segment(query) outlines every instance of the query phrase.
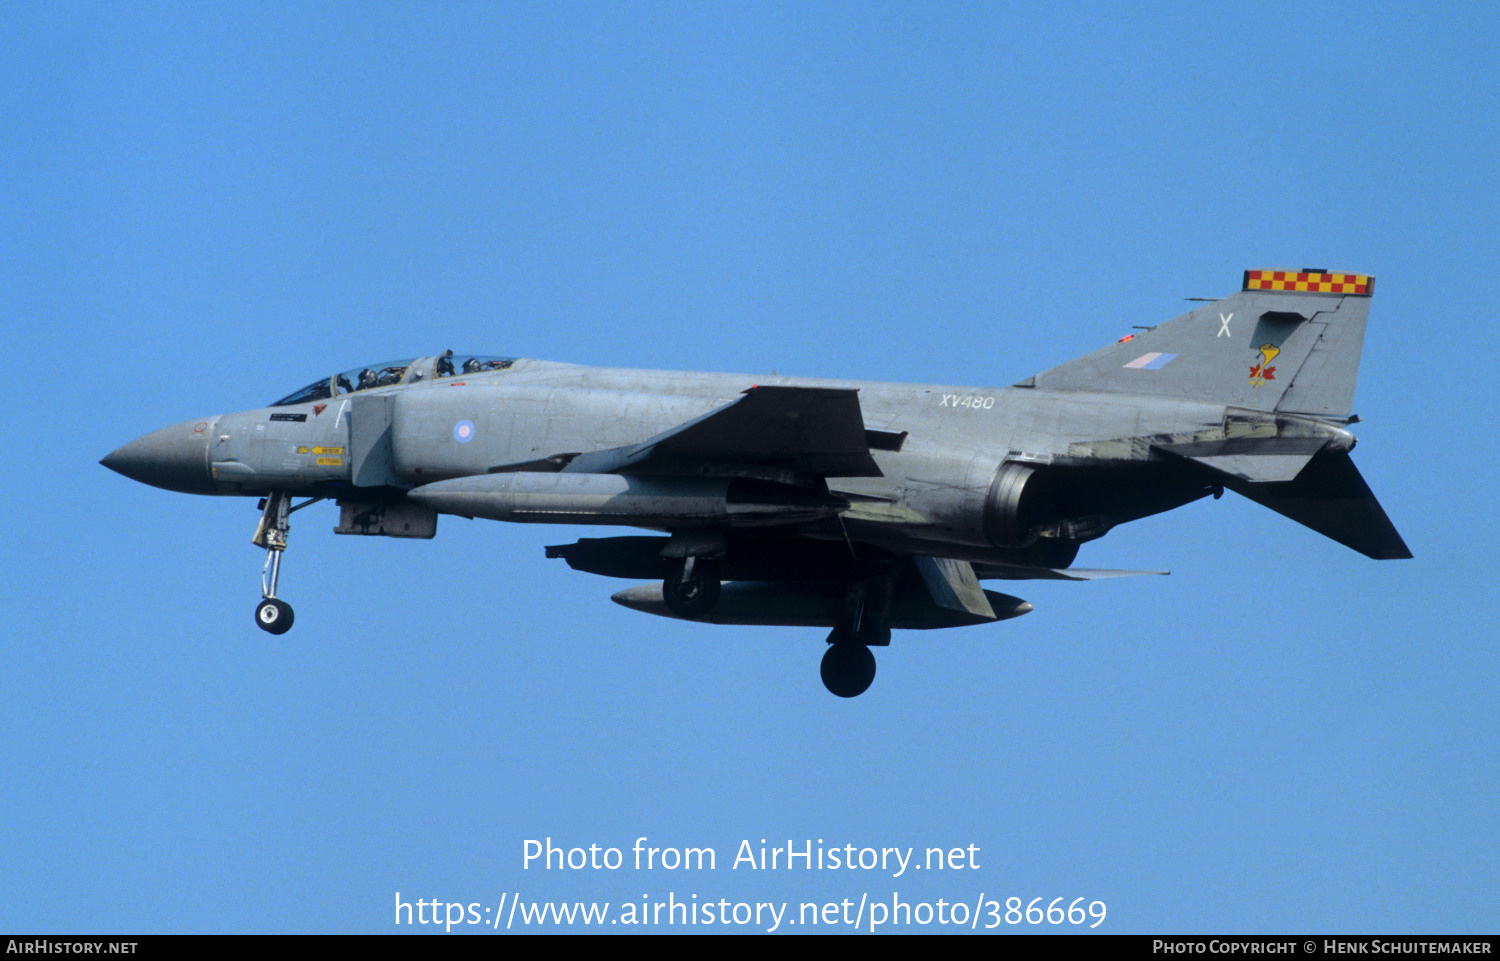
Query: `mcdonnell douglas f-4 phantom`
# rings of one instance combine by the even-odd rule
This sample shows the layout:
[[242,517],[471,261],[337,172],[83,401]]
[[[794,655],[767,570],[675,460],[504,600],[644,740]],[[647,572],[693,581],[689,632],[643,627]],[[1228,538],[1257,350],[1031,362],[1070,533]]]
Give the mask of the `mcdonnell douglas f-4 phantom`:
[[1126,572],[1069,569],[1082,545],[1115,527],[1229,489],[1374,559],[1407,558],[1411,554],[1351,460],[1352,400],[1373,285],[1371,276],[1309,271],[1246,271],[1241,291],[1013,385],[998,389],[591,368],[531,359],[454,355],[388,362],[324,376],[264,408],[191,420],[139,437],[101,461],[126,477],[176,492],[261,497],[262,516],[253,542],[268,551],[255,623],[275,635],[291,628],[293,609],[276,595],[290,512],[327,498],[341,507],[336,533],[431,539],[439,514],[510,521],[635,527],[659,534],[586,538],[546,550],[582,572],[648,581],[613,596],[634,611],[717,624],[817,626],[830,629],[821,675],[831,692],[849,698],[865,691],[876,673],[871,647],[889,644],[892,629],[927,629],[988,623],[1027,613],[1030,603],[980,586],[985,579],[1088,579]]

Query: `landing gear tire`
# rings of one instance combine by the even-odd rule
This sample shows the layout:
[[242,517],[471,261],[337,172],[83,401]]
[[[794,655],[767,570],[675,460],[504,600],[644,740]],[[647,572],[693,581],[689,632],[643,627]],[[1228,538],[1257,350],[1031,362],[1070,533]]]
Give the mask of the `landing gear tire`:
[[821,676],[826,688],[838,697],[851,698],[860,695],[870,687],[876,672],[876,661],[872,652],[864,644],[846,643],[830,643],[822,659]]
[[263,630],[274,635],[283,634],[293,626],[294,613],[290,605],[283,601],[275,598],[265,598],[257,605],[255,613],[256,624]]
[[663,599],[669,610],[681,618],[700,619],[710,612],[720,596],[721,584],[716,564],[708,560],[692,557],[676,562],[663,582]]

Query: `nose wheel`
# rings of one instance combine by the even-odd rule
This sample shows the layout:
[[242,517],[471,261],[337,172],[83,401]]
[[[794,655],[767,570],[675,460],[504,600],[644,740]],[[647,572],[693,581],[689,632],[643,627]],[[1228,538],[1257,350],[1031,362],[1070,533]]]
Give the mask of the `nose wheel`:
[[257,605],[255,615],[257,626],[271,634],[279,635],[289,630],[294,622],[294,612],[290,605],[278,598],[265,598]]

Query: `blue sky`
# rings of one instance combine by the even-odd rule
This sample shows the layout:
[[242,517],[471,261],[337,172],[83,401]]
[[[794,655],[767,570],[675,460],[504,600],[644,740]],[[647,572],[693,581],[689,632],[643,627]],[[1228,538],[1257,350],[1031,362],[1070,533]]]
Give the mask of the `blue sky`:
[[[1497,19],[1471,4],[1014,5],[1010,4],[76,4],[21,4],[0,11],[0,300],[11,347],[3,607],[13,627],[0,655],[0,929],[46,932],[389,932],[401,896],[494,906],[504,894],[530,900],[858,901],[1103,900],[1106,932],[1492,932],[1498,875],[1494,453],[1481,412],[1493,404]],[[610,365],[1004,386],[1238,287],[1242,270],[1313,265],[1378,276],[1360,383],[1357,462],[1417,557],[1374,563],[1233,495],[1121,528],[1083,551],[1084,566],[1171,569],[1170,578],[1007,586],[1038,609],[1009,624],[896,636],[867,695],[842,702],[818,683],[821,630],[713,628],[650,618],[608,602],[621,582],[574,573],[541,552],[580,531],[444,519],[433,542],[335,537],[326,505],[296,515],[281,591],[298,609],[295,630],[273,639],[251,624],[260,564],[253,502],[172,494],[125,481],[95,463],[122,442],[170,422],[265,404],[325,372],[448,349]],[[910,873],[731,870],[740,841],[978,848],[977,870]],[[568,845],[713,847],[714,872],[542,871],[521,865],[525,839]]]

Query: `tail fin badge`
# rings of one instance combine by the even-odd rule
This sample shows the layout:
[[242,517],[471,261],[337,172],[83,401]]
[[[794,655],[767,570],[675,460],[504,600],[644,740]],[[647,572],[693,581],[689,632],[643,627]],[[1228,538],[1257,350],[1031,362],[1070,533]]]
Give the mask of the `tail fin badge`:
[[1346,294],[1369,296],[1373,291],[1374,277],[1365,275],[1319,272],[1306,272],[1259,270],[1247,270],[1244,275],[1243,290],[1287,291]]
[[1250,367],[1250,378],[1252,386],[1258,386],[1266,381],[1275,379],[1275,367],[1269,365],[1280,352],[1279,347],[1270,343],[1266,343],[1257,348],[1261,356],[1261,363]]

